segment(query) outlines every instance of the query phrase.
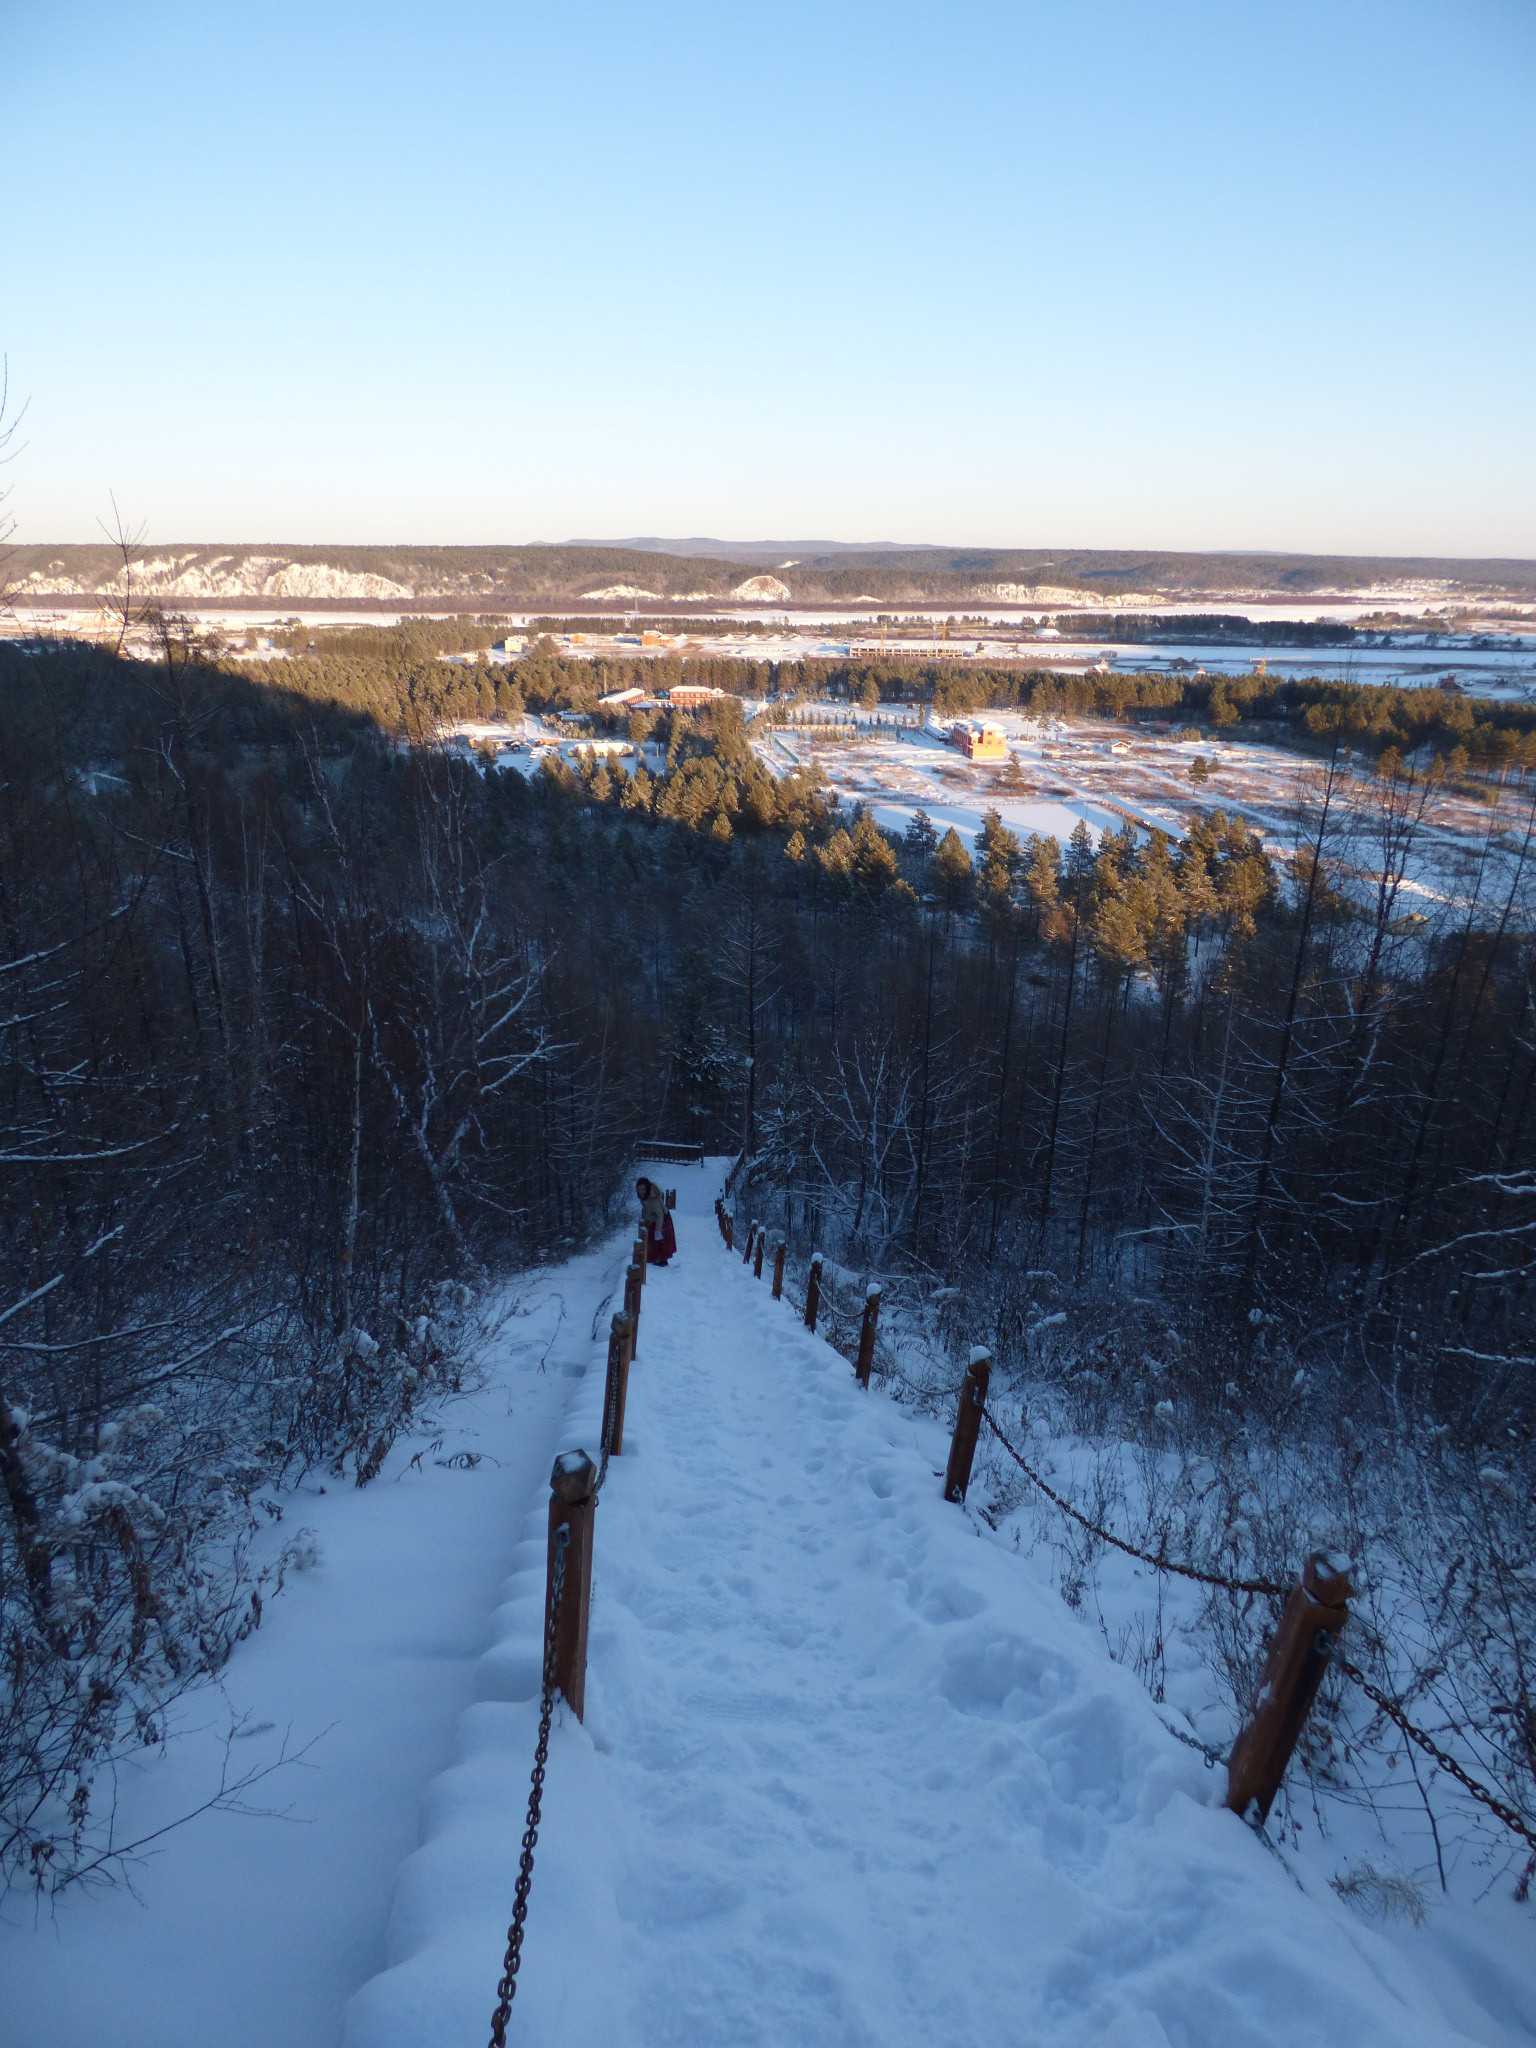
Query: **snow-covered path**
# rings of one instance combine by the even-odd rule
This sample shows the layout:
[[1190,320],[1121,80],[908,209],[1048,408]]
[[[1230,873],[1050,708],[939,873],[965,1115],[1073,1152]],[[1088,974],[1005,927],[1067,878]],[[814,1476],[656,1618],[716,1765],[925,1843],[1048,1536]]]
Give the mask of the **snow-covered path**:
[[[1525,2038],[1519,2015],[1457,1997],[1453,2019],[1399,1948],[1319,1886],[1315,1897],[1218,1804],[1216,1778],[1166,1733],[1143,1691],[1010,1545],[940,1497],[943,1431],[856,1387],[849,1369],[719,1245],[710,1213],[714,1176],[678,1169],[681,1256],[647,1285],[623,1458],[612,1465],[598,1514],[586,1726],[558,1710],[513,2040],[532,2046],[574,2043],[953,2048],[974,2042],[1161,2048],[1411,2048]],[[453,1767],[430,1790],[424,1845],[401,1869],[389,1933],[390,1964],[348,2006],[346,2048],[456,2048],[485,2038],[513,1888],[535,1727],[545,1545],[545,1495],[534,1496]],[[589,1372],[567,1416],[565,1445],[598,1449],[601,1376]]]

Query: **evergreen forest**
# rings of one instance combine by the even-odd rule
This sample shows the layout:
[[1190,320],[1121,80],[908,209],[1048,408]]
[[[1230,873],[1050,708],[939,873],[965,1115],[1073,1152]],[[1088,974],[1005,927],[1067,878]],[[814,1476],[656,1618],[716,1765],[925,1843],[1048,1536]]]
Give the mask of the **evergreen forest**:
[[[703,713],[600,714],[596,700],[643,667],[565,661],[547,639],[510,669],[474,662],[492,632],[472,621],[366,636],[306,635],[260,674],[164,626],[158,659],[133,661],[81,645],[0,649],[0,1154],[0,1865],[44,1889],[107,1871],[101,1795],[113,1757],[160,1738],[168,1701],[218,1668],[297,1557],[253,1567],[249,1545],[301,1470],[365,1485],[414,1411],[463,1378],[492,1285],[607,1228],[646,1143],[682,1139],[739,1159],[734,1196],[792,1247],[883,1276],[947,1357],[984,1341],[1013,1392],[1011,1413],[1103,1449],[1098,1511],[1139,1515],[1141,1539],[1249,1570],[1288,1570],[1320,1495],[1355,1554],[1376,1559],[1375,1644],[1427,1724],[1456,1727],[1512,1809],[1536,1826],[1530,1259],[1536,1222],[1536,953],[1530,920],[1536,713],[1453,694],[1244,679],[1050,675],[918,665],[643,664],[646,684],[699,679],[731,693]],[[813,770],[775,779],[748,746],[740,698],[774,694],[959,711],[1003,703],[1058,717],[1159,718],[1288,735],[1308,776],[1283,856],[1218,808],[1194,802],[1183,833],[1020,840],[993,812],[973,850],[919,816],[899,840],[830,794]],[[528,708],[655,741],[666,765],[634,772],[594,755],[525,775],[437,745],[441,721]],[[1450,895],[1411,892],[1429,791],[1449,773],[1498,797]],[[1235,1692],[1251,1672],[1257,1624],[1213,1603],[1207,1624]],[[1109,1476],[1127,1445],[1158,1475],[1133,1501]]]

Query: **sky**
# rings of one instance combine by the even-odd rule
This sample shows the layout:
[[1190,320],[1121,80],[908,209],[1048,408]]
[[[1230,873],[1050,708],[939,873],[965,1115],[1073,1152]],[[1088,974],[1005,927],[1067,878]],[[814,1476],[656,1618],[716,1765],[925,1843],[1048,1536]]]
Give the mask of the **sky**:
[[515,542],[633,534],[1039,546],[1229,548],[1536,557],[1536,13],[1530,0],[1013,0],[782,0],[779,6],[550,4],[143,0],[132,10],[88,0],[0,0],[7,92],[0,147],[9,229],[0,258],[0,344],[24,418],[5,477],[18,541],[93,540],[115,505],[150,541]]

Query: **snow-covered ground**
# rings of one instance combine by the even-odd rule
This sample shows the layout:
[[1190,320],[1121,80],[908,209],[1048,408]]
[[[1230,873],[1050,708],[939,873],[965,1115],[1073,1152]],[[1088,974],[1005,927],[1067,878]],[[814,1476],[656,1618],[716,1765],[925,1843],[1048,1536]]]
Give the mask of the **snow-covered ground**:
[[[1006,710],[985,715],[1006,732],[1018,775],[1012,779],[1005,765],[970,761],[946,744],[943,727],[871,734],[863,712],[858,738],[820,739],[812,728],[757,729],[758,756],[778,775],[816,760],[839,797],[866,805],[882,828],[902,834],[921,808],[940,832],[951,826],[968,842],[975,841],[987,809],[996,809],[1011,831],[1067,839],[1080,818],[1096,837],[1125,823],[1180,836],[1194,811],[1218,808],[1244,818],[1276,856],[1288,856],[1295,843],[1297,813],[1318,773],[1317,762],[1281,746],[1245,740],[1183,740],[1101,721],[1039,721]],[[1532,795],[1512,784],[1489,791],[1499,799],[1494,807],[1448,789],[1437,794],[1428,808],[1406,884],[1409,895],[1460,900],[1469,863],[1475,861],[1490,831],[1509,834],[1518,849]],[[1356,762],[1362,795],[1376,788],[1370,765]],[[1191,783],[1190,770],[1197,756],[1208,764],[1208,780]],[[1370,874],[1369,842],[1356,849],[1361,875]],[[827,715],[846,719],[853,715],[842,705],[827,708]],[[1484,888],[1488,901],[1503,900],[1497,885]]]
[[592,1356],[591,1311],[623,1264],[616,1248],[531,1277],[518,1310],[488,1346],[486,1386],[438,1409],[441,1427],[396,1445],[380,1477],[365,1490],[320,1474],[287,1499],[278,1539],[312,1527],[319,1561],[268,1605],[263,1628],[237,1649],[219,1689],[186,1701],[175,1741],[120,1784],[118,1840],[133,1841],[190,1812],[217,1790],[227,1748],[233,1774],[262,1767],[286,1748],[304,1758],[251,1788],[244,1803],[266,1814],[208,1813],[166,1834],[132,1870],[133,1889],[64,1896],[50,1912],[17,1895],[0,1903],[0,2043],[9,2048],[112,2041],[114,2048],[335,2048],[343,2003],[382,1963],[394,1871],[418,1840],[423,1787],[452,1757],[455,1721],[471,1698],[486,1628],[526,1504],[546,1483],[566,1407]]
[[[965,605],[959,622],[953,605],[903,607],[898,613],[870,602],[870,612],[713,601],[690,628],[687,607],[699,599],[662,600],[639,591],[627,615],[596,613],[584,629],[555,636],[564,659],[735,659],[773,663],[943,655],[965,663],[1081,673],[1093,669],[1247,675],[1262,667],[1277,677],[1308,677],[1410,688],[1436,685],[1448,673],[1476,695],[1520,703],[1536,697],[1536,606],[1458,599],[1461,627],[1450,631],[1444,598],[1425,591],[1397,594],[1392,631],[1367,630],[1350,646],[1308,648],[1266,647],[1259,638],[1220,646],[1201,641],[1132,644],[1084,635],[1121,604],[1062,592],[1044,604]],[[458,615],[469,600],[462,597],[416,613],[387,609],[383,599],[406,594],[379,577],[252,556],[242,567],[231,556],[198,562],[167,557],[156,566],[173,580],[154,585],[155,594],[171,596],[188,618],[228,639],[269,633],[282,621],[328,631]],[[1173,625],[1193,615],[1235,614],[1263,623],[1299,621],[1357,624],[1380,617],[1381,596],[1337,596],[1305,604],[1278,604],[1239,594],[1180,603],[1144,596],[1125,601],[1139,618]],[[25,584],[0,611],[0,637],[118,636],[119,622],[106,597],[97,616],[78,591],[61,604],[34,583]],[[246,601],[215,586],[224,575],[247,581],[265,577],[274,602]],[[484,615],[522,633],[537,624],[536,612],[497,611]],[[358,609],[317,610],[304,607],[304,595],[358,600]],[[129,635],[128,652],[153,657],[154,632],[139,629]],[[265,645],[241,653],[262,663],[287,659],[289,651]],[[669,629],[645,645],[641,634],[649,624]],[[581,612],[575,601],[552,605],[558,613]],[[589,598],[616,598],[618,586]]]
[[[1139,1683],[1052,1591],[1047,1560],[939,1496],[946,1430],[856,1386],[849,1367],[719,1244],[710,1212],[717,1173],[678,1167],[680,1258],[648,1279],[623,1457],[613,1463],[598,1511],[586,1725],[557,1709],[513,2041],[643,2048],[682,2043],[960,2048],[975,2041],[1123,2048],[1511,2048],[1536,2034],[1529,1913],[1499,1900],[1433,1906],[1426,1927],[1369,1921],[1329,1889],[1326,1842],[1283,1863],[1221,1806],[1219,1776],[1169,1734]],[[373,1489],[304,1501],[326,1560],[280,1600],[228,1669],[229,1710],[323,1736],[288,1821],[216,1818],[177,1831],[128,1896],[67,1901],[39,1928],[14,1911],[0,1935],[0,2036],[9,2048],[109,2038],[121,2048],[345,2042],[345,2048],[447,2048],[485,2038],[512,1898],[537,1716],[549,1461],[556,1447],[598,1449],[604,1331],[628,1238],[624,1232],[601,1251],[537,1276],[522,1319],[493,1347],[491,1380],[417,1466],[405,1445]],[[149,1816],[186,1799],[177,1762],[152,1764],[129,1798]],[[485,1454],[470,1472],[433,1463],[467,1447]]]

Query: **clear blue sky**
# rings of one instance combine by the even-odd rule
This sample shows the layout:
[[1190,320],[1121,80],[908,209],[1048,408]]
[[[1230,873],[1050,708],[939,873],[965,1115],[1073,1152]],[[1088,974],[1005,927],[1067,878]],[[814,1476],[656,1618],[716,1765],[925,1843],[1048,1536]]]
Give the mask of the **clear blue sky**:
[[1254,547],[1536,556],[1536,15],[1532,0],[1105,0],[752,6],[548,4],[141,0],[139,7],[8,0],[1,147],[9,229],[0,263],[0,344],[29,412],[10,505],[23,540],[93,538],[110,493],[152,539],[510,541],[635,533],[1125,546]]

